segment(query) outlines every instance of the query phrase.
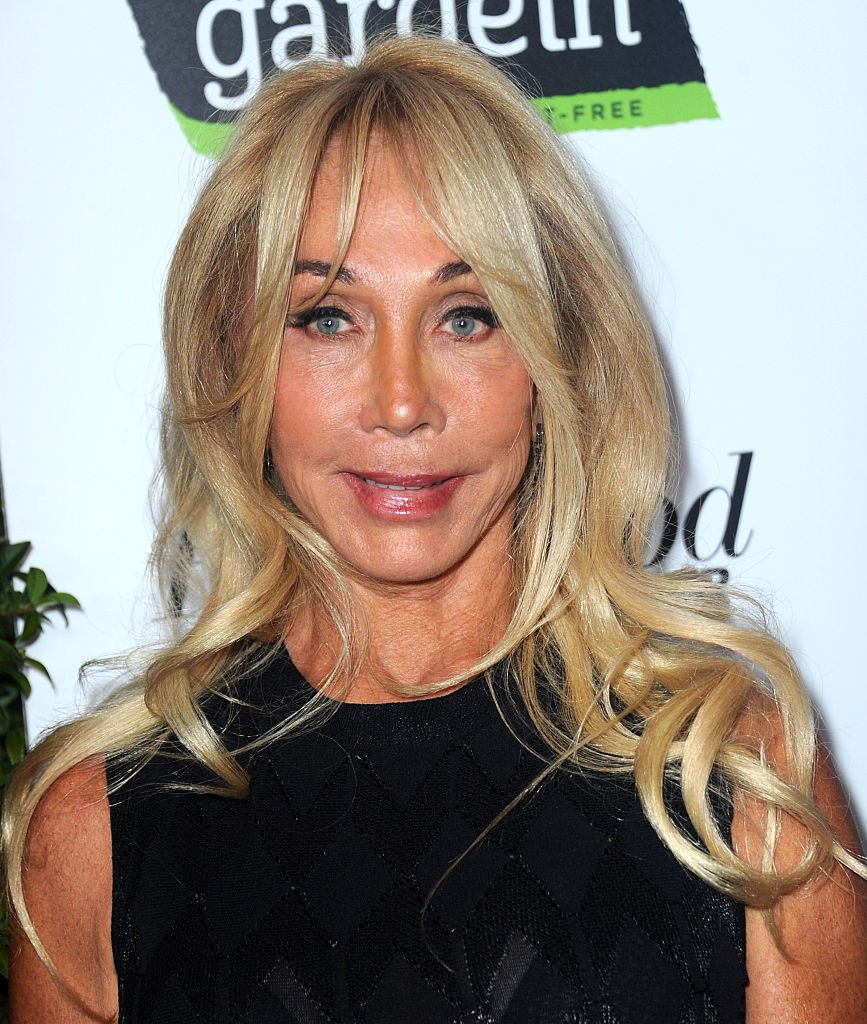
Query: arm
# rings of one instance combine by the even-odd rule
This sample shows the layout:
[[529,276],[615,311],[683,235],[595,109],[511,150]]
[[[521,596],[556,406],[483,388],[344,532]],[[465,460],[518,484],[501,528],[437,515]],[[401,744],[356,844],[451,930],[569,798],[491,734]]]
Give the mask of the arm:
[[[746,948],[749,983],[746,992],[747,1024],[867,1024],[867,883],[835,862],[824,875],[779,900],[774,912],[784,952],[776,945],[762,910],[746,908]],[[828,755],[824,750],[820,755],[815,777],[815,799],[842,844],[852,852],[860,849],[855,827]],[[764,817],[756,803],[742,798],[736,809],[732,828],[735,850],[745,859],[758,865],[764,840]],[[803,832],[797,824],[788,819],[782,822],[776,860],[781,867],[792,866],[799,857]],[[768,744],[772,755],[775,742]]]
[[82,1002],[81,1006],[56,983],[19,925],[13,926],[10,956],[10,1004],[12,1024],[79,1024],[117,1020],[117,987],[110,937],[112,882],[111,839],[105,772],[102,763],[90,761],[76,767],[58,779],[41,800],[29,829],[24,877],[25,900],[37,931],[60,973]]

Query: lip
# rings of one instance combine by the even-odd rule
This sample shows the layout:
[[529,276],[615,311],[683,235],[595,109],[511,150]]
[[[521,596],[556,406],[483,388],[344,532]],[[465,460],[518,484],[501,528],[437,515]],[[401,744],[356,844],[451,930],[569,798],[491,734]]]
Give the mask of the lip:
[[371,472],[364,470],[344,471],[341,475],[367,512],[377,518],[393,521],[404,521],[425,519],[446,509],[465,476],[430,473],[422,474],[399,474],[388,472]]

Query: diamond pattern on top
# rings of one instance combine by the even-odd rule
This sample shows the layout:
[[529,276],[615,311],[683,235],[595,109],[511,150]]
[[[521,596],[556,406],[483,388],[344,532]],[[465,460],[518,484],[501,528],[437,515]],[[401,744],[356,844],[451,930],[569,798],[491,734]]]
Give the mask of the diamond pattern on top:
[[[267,984],[258,998],[248,1009],[244,1020],[252,1024],[285,1024],[288,1020],[294,1024],[328,1024],[329,1019],[313,1001],[294,976],[288,964],[284,962],[278,962],[269,976]],[[287,1017],[286,1010],[291,1013],[291,1017]]]
[[[367,710],[347,704],[316,733],[282,741],[251,759],[252,793],[248,802],[166,792],[164,783],[179,776],[177,762],[155,759],[113,800],[112,827],[115,864],[113,939],[120,988],[121,1024],[634,1024],[732,1024],[743,1021],[743,910],[682,869],[655,835],[642,812],[630,779],[558,772],[508,815],[465,858],[457,859],[541,767],[502,724],[484,685],[477,681],[444,698]],[[272,662],[250,685],[291,705],[293,669],[286,659]],[[237,715],[237,736],[251,735],[267,717],[267,708],[257,717]],[[455,868],[434,894],[422,925],[422,909],[434,885],[451,865]]]
[[[414,1024],[436,1024],[441,1021],[453,1019],[456,1007],[430,986],[426,978],[402,955],[398,954],[387,966],[374,993],[365,1006],[359,1020],[367,1024],[380,1024],[384,1021],[395,1020],[410,1022]],[[424,992],[424,1001],[420,1004],[418,992]]]
[[526,867],[559,905],[568,909],[578,893],[583,892],[598,860],[607,846],[608,837],[593,826],[574,804],[557,792],[552,792],[537,810],[533,827],[527,831],[520,846],[521,859]]
[[347,831],[335,840],[306,881],[307,900],[325,930],[338,941],[348,939],[377,906],[396,881],[396,875],[357,833]]
[[[443,880],[434,893],[431,905],[431,914],[444,921],[448,928],[463,929],[469,916],[498,878],[510,858],[494,843],[485,843],[473,849],[463,857],[455,871]],[[478,835],[458,815],[452,812],[416,866],[415,876],[421,891],[426,897],[442,879],[445,865],[450,865],[468,849]]]
[[283,900],[285,892],[285,877],[263,846],[256,833],[251,831],[244,836],[202,895],[203,911],[210,923],[212,936],[220,955],[230,955],[258,925],[262,917]]

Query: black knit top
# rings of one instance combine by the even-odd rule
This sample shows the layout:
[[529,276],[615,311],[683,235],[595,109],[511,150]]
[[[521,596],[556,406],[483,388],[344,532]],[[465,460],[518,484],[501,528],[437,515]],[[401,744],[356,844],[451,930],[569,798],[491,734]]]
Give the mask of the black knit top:
[[[246,801],[173,791],[165,783],[202,772],[167,758],[155,758],[111,799],[114,876],[112,939],[119,982],[120,1024],[584,1024],[727,1024],[744,1019],[744,909],[705,885],[678,864],[647,824],[629,778],[559,771],[514,809],[437,885],[444,873],[542,766],[502,724],[484,680],[474,680],[452,694],[428,700],[374,705],[343,704],[318,731],[276,742],[248,759],[252,793]],[[246,699],[259,710],[236,711],[226,737],[235,744],[266,729],[312,693],[284,652],[241,686]]]

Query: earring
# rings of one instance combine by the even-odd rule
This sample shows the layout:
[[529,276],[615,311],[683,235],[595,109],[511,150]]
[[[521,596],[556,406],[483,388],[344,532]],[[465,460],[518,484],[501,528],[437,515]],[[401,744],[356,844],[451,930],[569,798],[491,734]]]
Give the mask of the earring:
[[544,451],[544,427],[541,421],[537,423],[533,444],[533,452],[534,460],[538,463],[542,458]]
[[274,469],[272,455],[270,448],[266,448],[264,455],[263,477],[266,481],[270,481],[272,478]]

